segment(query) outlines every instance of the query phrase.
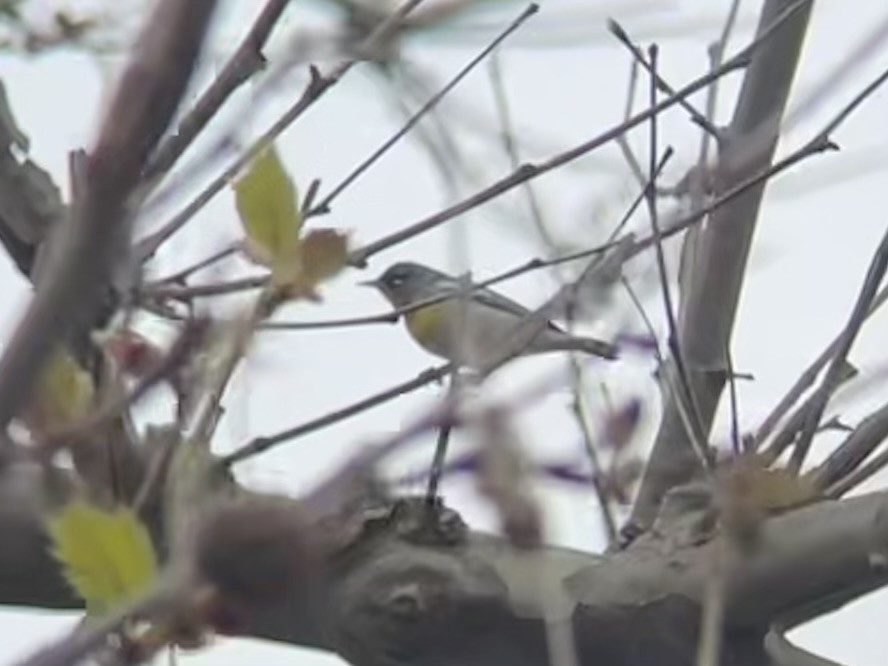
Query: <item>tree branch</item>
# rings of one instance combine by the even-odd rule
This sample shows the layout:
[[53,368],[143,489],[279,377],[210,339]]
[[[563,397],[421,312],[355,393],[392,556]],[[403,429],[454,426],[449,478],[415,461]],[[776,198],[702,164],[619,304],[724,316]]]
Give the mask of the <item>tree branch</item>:
[[65,208],[59,191],[46,172],[29,159],[21,161],[14,154],[13,147],[23,150],[28,149],[28,139],[16,125],[8,104],[4,86],[0,80],[0,241],[20,272],[27,277],[31,275],[41,244],[51,230],[58,228],[65,214]]
[[[696,240],[696,252],[682,288],[683,304],[680,321],[680,347],[685,355],[691,387],[705,434],[709,432],[727,378],[725,354],[729,344],[748,254],[766,184],[763,180],[714,212]],[[804,1],[791,15],[774,29],[773,24],[795,3],[784,0],[768,0],[763,9],[757,33],[772,31],[768,39],[754,51],[740,92],[733,120],[724,135],[716,198],[752,174],[768,168],[779,137],[778,130],[794,76],[813,3]],[[627,532],[643,530],[649,526],[666,491],[692,477],[700,468],[679,414],[679,395],[667,390],[662,421],[646,468]],[[749,160],[729,160],[733,147],[763,132],[764,137]]]
[[[686,649],[693,653],[709,558],[715,542],[683,537],[678,525],[667,525],[662,535],[645,535],[628,549],[602,557],[547,546],[529,556],[544,574],[542,590],[506,540],[468,530],[455,514],[439,507],[440,517],[429,524],[425,499],[392,504],[362,504],[356,516],[354,543],[346,552],[331,558],[316,591],[266,607],[242,607],[237,633],[297,645],[335,650],[359,666],[383,662],[377,660],[394,650],[407,652],[410,665],[535,666],[545,662],[544,623],[569,621],[573,625],[581,664],[686,666]],[[723,666],[760,666],[768,661],[750,661],[747,653],[764,651],[764,635],[769,625],[792,626],[832,610],[888,582],[888,574],[879,563],[888,552],[888,493],[882,492],[837,502],[821,502],[766,521],[756,556],[737,560],[725,574],[725,626]],[[0,550],[0,603],[59,608],[77,608],[48,552],[42,519],[47,491],[40,466],[26,462],[31,473],[16,463],[0,474],[0,538],[11,547]],[[421,609],[415,621],[405,622],[398,610],[405,595]],[[59,502],[72,489],[53,491]]]
[[811,407],[806,413],[804,423],[789,463],[790,468],[798,473],[813,441],[814,434],[831,395],[840,381],[848,363],[847,357],[854,342],[862,327],[875,300],[880,285],[888,268],[888,230],[887,230],[872,260],[862,287],[847,324],[840,334],[841,341],[835,355],[831,360],[820,386],[811,398]]
[[160,143],[143,171],[142,177],[145,182],[152,184],[168,172],[234,91],[266,65],[262,50],[273,29],[289,3],[289,0],[268,0],[251,28],[221,71],[186,115],[178,122],[175,130]]
[[127,200],[138,182],[146,159],[170,121],[189,80],[216,4],[215,0],[166,0],[157,5],[142,33],[102,123],[98,139],[86,163],[84,193],[69,221],[49,247],[45,270],[37,286],[37,293],[0,359],[0,429],[4,429],[26,401],[42,363],[55,344],[66,336],[87,331],[98,302],[101,287],[107,283],[122,248],[129,245]]

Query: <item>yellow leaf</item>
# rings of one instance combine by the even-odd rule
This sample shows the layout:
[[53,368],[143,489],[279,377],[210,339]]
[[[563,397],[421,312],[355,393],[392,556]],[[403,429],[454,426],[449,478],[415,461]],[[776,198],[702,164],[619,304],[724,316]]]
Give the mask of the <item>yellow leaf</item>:
[[288,275],[288,294],[292,297],[300,297],[318,300],[316,288],[320,283],[333,277],[345,267],[348,257],[348,240],[346,235],[334,229],[325,228],[312,230],[300,242],[298,267]]
[[345,267],[348,256],[347,235],[333,229],[317,229],[309,232],[301,242],[302,274],[304,279],[315,284],[331,278],[337,274]]
[[131,509],[120,507],[107,511],[81,500],[74,500],[48,520],[48,530],[52,544],[52,552],[62,565],[67,581],[85,601],[89,616],[102,615],[142,592],[155,580],[157,573],[156,558],[148,532]]
[[725,490],[730,494],[732,503],[736,505],[743,505],[755,510],[769,513],[782,511],[816,499],[819,491],[813,475],[798,475],[789,469],[781,467],[765,467],[757,456],[743,456],[735,460],[724,472]]
[[32,397],[23,417],[26,424],[32,430],[45,431],[68,424],[84,416],[91,407],[95,391],[92,379],[89,373],[85,371],[68,351],[59,347],[49,358],[42,369]]
[[805,475],[800,476],[785,468],[755,468],[752,477],[750,485],[752,495],[758,506],[771,511],[779,511],[803,504],[817,497],[818,489],[813,477]]
[[236,207],[248,240],[247,245],[250,249],[250,257],[269,266],[293,257],[297,250],[299,233],[302,225],[302,218],[299,210],[296,187],[284,168],[273,145],[263,151],[251,164],[247,171],[234,185]]

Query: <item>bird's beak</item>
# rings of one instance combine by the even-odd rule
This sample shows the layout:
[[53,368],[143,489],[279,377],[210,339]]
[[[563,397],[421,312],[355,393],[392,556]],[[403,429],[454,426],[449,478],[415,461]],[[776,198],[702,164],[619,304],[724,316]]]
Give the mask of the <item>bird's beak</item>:
[[377,278],[375,279],[358,282],[358,285],[367,287],[380,288],[381,286],[380,280]]

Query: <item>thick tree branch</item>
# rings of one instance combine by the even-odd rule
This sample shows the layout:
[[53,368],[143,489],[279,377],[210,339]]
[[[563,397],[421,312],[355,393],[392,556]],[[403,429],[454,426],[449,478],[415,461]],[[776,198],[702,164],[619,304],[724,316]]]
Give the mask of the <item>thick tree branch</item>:
[[28,139],[17,126],[8,105],[4,87],[0,81],[0,241],[20,272],[27,277],[31,275],[40,246],[50,230],[58,227],[65,213],[60,193],[48,174],[29,159],[19,160],[14,153],[14,148],[20,151],[28,151]]
[[[692,390],[705,433],[709,432],[727,378],[725,353],[728,349],[748,254],[766,183],[760,182],[714,212],[706,226],[697,237],[686,284],[682,284],[682,304],[679,345],[685,357]],[[796,8],[753,53],[739,96],[733,120],[724,135],[715,197],[770,165],[779,137],[778,131],[801,50],[813,2],[794,3],[788,0],[767,0],[762,11],[758,33],[766,32],[795,4]],[[688,480],[699,470],[699,461],[693,451],[679,412],[679,398],[674,391],[666,391],[663,418],[641,485],[627,533],[647,528],[655,516],[661,499],[669,489]],[[739,151],[734,148],[753,136],[764,140],[754,142],[758,151],[745,159],[729,159]]]
[[190,77],[216,4],[215,0],[166,0],[158,4],[146,25],[110,104],[94,147],[87,159],[83,196],[59,235],[53,238],[35,296],[0,359],[0,429],[4,429],[28,397],[37,373],[52,347],[65,337],[88,329],[98,303],[102,286],[108,284],[115,261],[129,244],[127,200],[139,180],[146,159],[173,116]]
[[[316,592],[268,608],[242,608],[238,633],[296,645],[335,650],[359,666],[390,663],[384,656],[396,652],[411,666],[538,666],[545,663],[543,615],[557,611],[548,621],[573,623],[581,664],[686,666],[687,651],[693,652],[709,557],[716,543],[699,535],[711,506],[698,512],[678,511],[661,517],[658,530],[638,539],[631,548],[602,557],[551,547],[520,555],[504,539],[470,531],[447,509],[430,523],[427,504],[420,498],[406,504],[365,505],[359,540],[332,560]],[[723,665],[762,666],[765,634],[773,623],[789,627],[833,610],[867,592],[888,583],[888,572],[881,564],[888,555],[888,493],[881,492],[838,502],[823,502],[765,521],[759,548],[728,570],[725,587],[726,620]],[[48,552],[41,522],[50,496],[60,503],[72,489],[58,479],[48,484],[39,465],[15,462],[0,475],[0,538],[10,546],[0,550],[0,603],[57,608],[77,608]],[[527,567],[544,571],[542,590]],[[413,607],[420,615],[404,616]]]

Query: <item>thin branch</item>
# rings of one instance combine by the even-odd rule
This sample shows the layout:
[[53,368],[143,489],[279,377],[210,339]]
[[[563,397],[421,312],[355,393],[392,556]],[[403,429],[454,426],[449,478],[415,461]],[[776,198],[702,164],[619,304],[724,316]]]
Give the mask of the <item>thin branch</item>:
[[613,127],[590,140],[537,164],[526,163],[501,180],[455,204],[422,220],[351,252],[349,262],[352,266],[363,267],[371,256],[428,231],[496,197],[529,180],[567,164],[603,146],[629,130],[647,121],[653,116],[675,105],[680,100],[704,88],[715,79],[744,66],[746,56],[745,51],[725,63],[721,69],[703,76],[678,91],[675,95],[660,102],[654,107],[643,111]]
[[[873,472],[865,471],[860,465],[873,451],[883,443],[888,435],[888,407],[883,406],[862,420],[845,440],[813,472],[813,477],[819,488],[834,487],[842,487],[840,495],[879,469],[882,465],[875,459],[866,466],[872,466]],[[860,481],[854,475],[860,473]]]
[[[621,276],[621,282],[639,316],[640,316],[645,327],[652,340],[657,340],[657,336],[655,328],[634,288],[625,276]],[[658,345],[654,345],[653,348],[655,358],[661,367],[664,362],[664,358],[661,353]]]
[[[819,400],[818,394],[814,393],[807,398],[795,411],[786,422],[783,427],[775,436],[769,445],[759,453],[764,464],[772,464],[791,446],[796,442],[800,432],[804,427],[807,419]],[[855,368],[849,363],[844,363],[840,374],[830,388],[828,395],[832,396],[843,384],[851,379],[857,374]],[[823,365],[825,366],[829,359],[835,356],[841,343],[840,338],[837,338],[838,342],[832,347],[834,351],[832,356],[825,359]]]
[[447,452],[452,431],[452,422],[442,424],[439,428],[432,463],[428,477],[425,495],[426,502],[432,507],[438,499],[440,481],[443,475],[445,468]]
[[[711,467],[711,457],[705,443],[705,437],[684,357],[681,351],[679,330],[669,284],[669,274],[666,265],[658,213],[656,190],[658,137],[657,128],[657,116],[653,115],[650,120],[649,181],[646,190],[646,196],[665,315],[668,328],[668,345],[677,373],[677,386],[673,387],[676,397],[683,403],[680,409],[688,415],[686,422],[688,429],[686,434],[706,468]],[[649,64],[647,68],[651,74],[650,97],[649,101],[652,108],[657,104],[657,47],[653,44],[649,50]],[[670,380],[670,372],[667,368],[665,379]]]
[[43,648],[28,657],[18,661],[14,666],[72,666],[80,662],[102,646],[109,636],[119,631],[134,617],[159,616],[164,612],[173,612],[179,606],[178,601],[181,597],[183,589],[182,581],[174,581],[171,576],[157,582],[155,589],[106,617],[98,619],[84,626],[78,626],[63,639],[54,644]]
[[[138,243],[134,252],[142,263],[152,257],[161,246],[180,229],[217,194],[255,157],[318,100],[350,70],[357,60],[345,60],[326,74],[322,74],[314,65],[309,68],[310,79],[298,100],[230,166],[186,207],[158,230]],[[365,50],[372,51],[372,46],[389,38],[409,13],[424,0],[406,0],[404,4],[384,21],[380,23],[359,47],[359,51]]]
[[[734,186],[699,209],[678,217],[661,231],[660,238],[666,239],[684,231],[745,192],[811,156],[836,147],[830,142],[820,139],[806,145],[779,161]],[[249,289],[260,288],[269,282],[267,275],[244,278],[227,282],[187,287],[167,286],[152,286],[145,295],[160,299],[169,298],[181,300],[227,294]],[[602,254],[620,245],[626,240],[625,236],[621,241],[614,240],[546,262],[535,259],[520,267],[495,278],[496,283],[527,271],[546,266],[552,263],[560,263]],[[651,235],[636,241],[627,258],[634,257],[655,246],[655,237]],[[336,324],[306,322],[304,328],[326,327]],[[280,327],[297,329],[303,327],[302,323],[295,322]],[[612,235],[616,235],[629,219],[627,214]],[[633,204],[633,209],[645,200],[641,194]],[[664,162],[674,154],[668,149],[664,153]],[[379,321],[388,321],[389,315],[380,315]],[[357,323],[376,323],[360,319]],[[424,300],[422,305],[430,304]]]
[[[790,389],[763,421],[756,432],[753,442],[753,448],[757,449],[764,443],[776,427],[802,395],[816,380],[821,371],[838,352],[842,340],[841,331],[799,377]],[[878,311],[888,300],[888,286],[882,288],[870,307],[866,317],[870,317]]]
[[196,298],[218,296],[265,287],[269,282],[270,278],[267,274],[263,274],[222,282],[185,286],[158,282],[143,286],[140,295],[154,300],[162,300],[171,299],[186,302]]
[[[635,61],[643,67],[652,77],[655,87],[670,96],[676,95],[676,90],[664,80],[657,70],[656,63],[652,60],[646,60],[641,50],[631,39],[623,27],[611,18],[608,22],[608,29],[630,52],[633,56]],[[712,125],[708,118],[682,97],[678,103],[684,110],[688,112],[694,122],[715,139],[720,141],[720,132],[718,128]]]
[[445,364],[425,371],[413,379],[307,422],[271,435],[258,437],[221,458],[219,463],[227,467],[271,449],[283,443],[334,424],[439,380],[452,371],[452,364]]
[[[682,180],[687,183],[687,193],[691,209],[697,209],[705,203],[705,197],[714,189],[709,169],[710,151],[713,142],[711,133],[701,132],[699,151],[696,166],[689,170]],[[739,0],[733,0],[719,40],[708,49],[710,70],[715,70],[721,66],[727,46],[727,42],[734,25],[739,7]],[[698,239],[701,232],[699,227],[690,229],[683,240],[679,256],[678,279],[679,285],[686,283],[690,277],[688,273],[694,265]],[[716,80],[706,91],[706,117],[714,126],[717,110],[717,103],[721,80]],[[677,188],[680,192],[684,183],[680,182]],[[680,305],[679,316],[683,317],[682,305]],[[721,149],[721,143],[716,144]]]
[[86,164],[85,190],[68,223],[59,230],[61,235],[53,238],[35,297],[0,358],[0,431],[4,429],[26,401],[45,358],[62,338],[90,329],[102,288],[129,241],[127,199],[138,183],[146,159],[171,120],[188,83],[216,4],[215,0],[168,0],[158,3],[149,18],[109,106],[96,143]]
[[141,262],[149,260],[164,243],[180,230],[208,203],[220,192],[257,156],[264,150],[291,124],[297,119],[330,88],[336,83],[338,79],[323,75],[315,68],[311,66],[309,81],[299,98],[278,120],[240,155],[215,179],[186,206],[159,229],[137,243],[135,250],[136,255]]
[[[735,27],[740,5],[740,0],[733,0],[729,9],[720,37],[708,50],[710,61],[710,69],[717,69],[722,63],[730,37]],[[707,91],[706,104],[706,118],[714,127],[720,85],[720,81],[715,81]],[[710,146],[713,135],[709,132],[702,132],[698,163],[702,168],[708,163]],[[715,135],[716,139],[720,139],[720,135]]]
[[888,80],[888,69],[886,69],[869,84],[862,89],[831,121],[822,131],[822,136],[828,136],[835,132],[846,119],[869,97]]
[[739,416],[739,407],[736,386],[737,377],[735,373],[732,354],[729,347],[725,352],[728,376],[728,380],[730,411],[731,417],[730,421],[732,452],[738,457],[743,451],[743,447],[741,443]]
[[186,415],[186,423],[183,429],[185,433],[184,439],[199,446],[209,446],[212,434],[218,423],[218,418],[221,413],[221,402],[234,371],[246,354],[250,343],[254,337],[258,324],[273,313],[276,308],[286,299],[286,288],[279,284],[271,283],[259,293],[245,315],[231,323],[228,334],[221,347],[214,355],[213,363],[206,366],[206,372],[203,381],[204,394],[193,400],[194,407],[190,413]]
[[182,284],[195,273],[215,264],[233,255],[239,251],[240,247],[238,243],[233,243],[228,246],[221,249],[209,256],[175,273],[153,281],[143,286],[141,292],[164,285],[175,284]]
[[591,468],[591,484],[596,495],[608,545],[610,548],[616,543],[618,535],[617,523],[612,511],[609,493],[606,487],[606,476],[597,451],[596,440],[589,409],[583,389],[585,385],[583,368],[582,363],[576,362],[571,365],[574,377],[574,399],[572,407],[576,420],[581,432],[583,445]]
[[262,50],[272,31],[289,3],[289,0],[268,0],[251,28],[218,75],[204,92],[191,109],[178,123],[174,131],[160,143],[143,171],[142,177],[144,181],[153,185],[168,172],[223,105],[234,91],[265,66]]
[[[790,390],[760,425],[754,440],[754,448],[759,447],[802,394],[815,380],[817,375],[830,359],[836,355],[842,342],[840,334],[809,367],[799,378]],[[888,79],[888,70],[886,70],[847,104],[809,144],[818,140],[828,140],[829,135],[837,130],[850,115],[857,108]],[[880,308],[888,298],[888,286],[874,298],[865,316],[867,318]]]
[[[516,135],[511,116],[510,107],[498,54],[494,52],[489,65],[489,76],[494,99],[496,113],[503,141],[503,147],[510,161],[511,169],[518,169],[521,163]],[[543,212],[534,188],[529,181],[522,189],[526,196],[527,205],[534,223],[540,236],[546,247],[551,249],[555,247],[555,243],[544,218]]]
[[332,202],[404,136],[431,110],[448,94],[480,63],[527,20],[537,12],[539,8],[537,4],[531,4],[488,45],[468,63],[442,88],[417,110],[397,132],[361,163],[338,184],[331,191],[326,197],[308,212],[308,216],[328,213]]
[[[620,135],[616,140],[617,144],[627,163],[638,183],[644,185],[646,182],[646,178],[640,165],[628,141],[628,134]],[[634,107],[635,92],[637,84],[638,74],[638,64],[636,60],[630,61],[630,69],[627,86],[627,94],[623,117],[625,121],[631,117]]]
[[349,265],[363,268],[371,256],[428,231],[476,207],[489,201],[527,181],[585,156],[674,105],[730,72],[746,67],[752,54],[773,36],[774,32],[802,11],[813,0],[797,0],[772,23],[759,33],[753,41],[733,57],[723,63],[719,69],[706,74],[677,91],[674,95],[622,122],[592,139],[538,164],[528,163],[486,188],[449,207],[411,225],[352,251],[349,256]]
[[832,499],[838,499],[877,474],[888,466],[888,449],[880,453],[864,464],[859,466],[846,476],[838,480],[824,491],[824,497]]
[[868,312],[874,303],[878,290],[888,268],[888,231],[886,231],[869,267],[865,280],[848,322],[840,335],[841,341],[835,354],[817,391],[812,398],[812,406],[806,415],[806,419],[789,462],[789,469],[799,472],[812,443],[814,435],[832,391],[839,380],[846,364],[850,350],[867,317]]

